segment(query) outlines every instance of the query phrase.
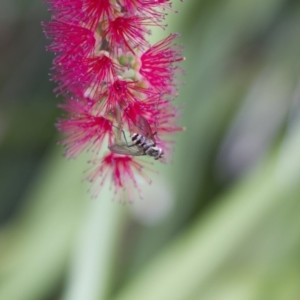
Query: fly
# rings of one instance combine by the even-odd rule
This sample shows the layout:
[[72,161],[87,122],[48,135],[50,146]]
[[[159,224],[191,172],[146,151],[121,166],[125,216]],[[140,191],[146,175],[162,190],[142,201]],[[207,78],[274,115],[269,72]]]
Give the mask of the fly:
[[139,132],[132,133],[130,137],[132,142],[131,144],[128,144],[123,129],[122,132],[126,143],[118,142],[108,146],[109,150],[115,153],[120,154],[134,156],[140,156],[147,155],[152,157],[156,160],[162,158],[164,153],[162,148],[158,147],[154,138],[155,132],[154,135],[148,122],[145,118],[141,116],[137,116],[137,121],[135,125]]

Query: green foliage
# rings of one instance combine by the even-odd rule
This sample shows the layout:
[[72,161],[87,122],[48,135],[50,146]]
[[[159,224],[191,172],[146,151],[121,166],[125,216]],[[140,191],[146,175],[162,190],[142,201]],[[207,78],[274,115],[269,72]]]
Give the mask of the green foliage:
[[[298,300],[300,296],[300,219],[298,215],[300,207],[300,145],[299,84],[300,40],[298,36],[300,25],[300,6],[297,1],[268,0],[264,1],[200,1],[175,2],[179,14],[170,13],[168,30],[182,32],[181,41],[185,49],[185,84],[180,89],[179,103],[184,103],[182,121],[187,130],[178,136],[173,164],[159,166],[160,173],[149,188],[145,187],[145,199],[126,206],[117,203],[108,187],[104,188],[98,200],[90,199],[87,185],[80,180],[84,177],[85,156],[72,162],[62,157],[60,147],[51,145],[57,139],[53,125],[57,114],[50,86],[35,86],[48,71],[50,58],[44,55],[44,41],[36,30],[44,8],[39,5],[30,12],[29,8],[9,6],[6,21],[18,25],[17,30],[3,31],[3,41],[13,40],[5,49],[8,59],[0,59],[3,66],[0,79],[2,94],[6,100],[0,109],[0,189],[0,215],[2,223],[0,234],[0,300],[40,300],[45,299],[82,300],[163,300],[167,299],[178,300],[236,300]],[[21,69],[12,64],[10,70],[7,65],[19,55],[18,49],[24,49],[18,30],[22,33],[25,46],[29,38],[33,41],[20,61]],[[43,60],[35,64],[38,51]],[[154,38],[167,33],[155,32]],[[24,79],[25,87],[20,84]]]

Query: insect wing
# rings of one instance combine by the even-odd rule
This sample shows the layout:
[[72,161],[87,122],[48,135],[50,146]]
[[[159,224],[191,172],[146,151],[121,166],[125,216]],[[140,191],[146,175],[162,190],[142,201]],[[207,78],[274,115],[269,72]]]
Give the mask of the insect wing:
[[135,125],[139,130],[139,133],[148,138],[149,139],[154,140],[154,136],[152,132],[151,128],[147,120],[142,116],[138,115],[136,118],[137,122]]
[[127,147],[129,146],[125,143],[115,143],[117,144],[110,145],[108,146],[109,150],[117,154],[127,155],[134,156],[138,156],[145,155],[145,153],[140,149],[135,146],[133,147]]

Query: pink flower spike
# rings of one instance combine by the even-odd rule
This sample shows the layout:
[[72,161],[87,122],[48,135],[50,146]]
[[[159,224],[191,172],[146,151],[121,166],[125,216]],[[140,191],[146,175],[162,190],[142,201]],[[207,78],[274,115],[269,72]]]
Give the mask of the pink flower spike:
[[50,9],[49,10],[53,13],[54,17],[56,20],[72,22],[70,23],[78,25],[82,22],[81,21],[83,16],[82,13],[82,0],[43,0],[50,5]]
[[119,48],[124,54],[128,51],[135,53],[136,49],[142,49],[148,46],[148,42],[146,41],[145,36],[149,34],[149,30],[144,27],[147,25],[154,25],[147,19],[142,17],[136,16],[131,16],[127,17],[123,16],[119,16],[114,20],[108,22],[107,27],[104,33],[105,37],[113,47],[115,53],[119,53]]
[[46,48],[55,53],[59,56],[56,59],[55,63],[61,65],[64,63],[70,64],[68,60],[77,60],[81,57],[87,56],[91,54],[94,50],[95,46],[95,42],[94,33],[88,29],[83,27],[59,21],[54,20],[44,24],[44,28],[47,38],[54,40],[51,45]]
[[85,94],[88,93],[88,96],[95,99],[105,91],[109,83],[114,81],[117,77],[117,73],[120,69],[120,67],[112,61],[112,59],[106,55],[103,50],[99,56],[91,57],[93,58],[88,58],[83,61],[84,69],[79,76],[80,77],[85,89]]
[[126,107],[123,114],[122,118],[125,122],[129,128],[133,127],[131,126],[137,123],[137,117],[140,116],[144,117],[148,122],[150,124],[156,124],[157,107],[158,99],[153,98],[153,102],[149,99],[146,100],[148,101],[142,101],[136,102]]
[[65,110],[69,112],[69,115],[67,119],[61,119],[57,124],[58,129],[66,135],[67,137],[60,142],[62,144],[66,147],[66,156],[73,158],[85,150],[89,150],[97,154],[102,146],[102,145],[106,136],[108,139],[108,143],[112,143],[113,137],[113,129],[111,121],[100,115],[93,115],[91,110],[88,109],[87,103],[81,102],[74,100],[70,100],[67,104],[62,106]]
[[176,66],[173,64],[185,60],[181,55],[180,50],[172,47],[171,46],[172,41],[179,36],[176,34],[171,34],[166,38],[151,47],[141,55],[140,59],[141,63],[140,67],[139,72],[151,85],[153,87],[163,92],[171,94],[173,89],[174,73]]
[[[139,190],[139,185],[138,181],[142,179],[146,181],[149,185],[151,182],[150,178],[145,174],[144,170],[152,171],[151,169],[143,165],[134,158],[130,156],[123,156],[115,154],[111,152],[103,157],[101,161],[97,160],[89,161],[96,167],[92,167],[92,172],[85,178],[89,181],[93,183],[92,192],[92,197],[97,197],[102,187],[106,180],[110,180],[110,188],[113,184],[114,188],[114,193],[120,197],[120,192],[124,191],[127,195],[130,202],[134,201],[134,190]],[[101,178],[100,183],[98,181],[99,178]],[[139,177],[139,180],[136,178]]]
[[75,95],[81,97],[87,97],[96,98],[101,94],[102,94],[108,83],[114,81],[117,75],[117,71],[119,70],[119,66],[112,61],[112,59],[107,56],[103,50],[99,55],[90,58],[86,58],[78,59],[78,61],[68,65],[64,65],[65,69],[61,68],[57,68],[58,72],[54,75],[55,80],[61,82],[57,89],[60,93],[64,93],[65,90],[71,92]]
[[156,123],[151,126],[155,126],[155,130],[157,133],[156,138],[157,145],[163,149],[164,153],[165,162],[170,161],[172,153],[174,149],[174,142],[171,137],[176,133],[186,130],[184,127],[178,126],[177,122],[180,116],[179,110],[177,106],[172,105],[169,101],[162,101],[158,107],[158,113],[155,119]]
[[95,30],[99,22],[110,19],[114,16],[114,6],[110,0],[72,0],[44,0],[50,4],[50,11],[52,11],[55,16],[57,20],[64,21],[76,25],[85,24],[90,30]]
[[82,1],[82,10],[84,14],[84,19],[83,21],[87,24],[89,28],[95,30],[99,22],[101,22],[112,19],[114,16],[114,7],[112,3],[114,1],[106,0],[84,0],[86,1]]
[[171,104],[171,103],[167,101],[163,101],[159,104],[158,109],[157,122],[158,134],[159,136],[164,135],[168,135],[176,133],[184,130],[184,128],[177,125],[176,123],[180,116],[179,109],[178,107]]
[[105,107],[106,105],[105,112],[106,114],[111,111],[115,111],[117,107],[123,109],[140,101],[142,101],[146,104],[148,100],[156,96],[152,91],[145,88],[140,87],[137,85],[138,81],[127,81],[118,79],[112,84],[108,87],[108,91],[107,98],[105,102]]
[[[52,80],[57,83],[56,94],[66,97],[61,107],[65,112],[65,116],[57,122],[57,127],[65,136],[60,142],[66,149],[66,156],[74,158],[84,151],[92,152],[90,161],[91,172],[86,178],[93,183],[94,197],[98,194],[105,181],[109,180],[116,194],[123,191],[128,193],[130,201],[134,200],[134,190],[140,191],[140,178],[149,183],[151,181],[144,171],[151,170],[138,160],[138,156],[144,156],[155,162],[163,162],[169,155],[173,148],[173,143],[170,136],[183,129],[176,124],[179,115],[178,108],[170,102],[178,95],[176,77],[181,70],[177,65],[182,59],[180,46],[171,46],[178,35],[172,34],[153,45],[148,41],[151,34],[148,26],[155,26],[161,29],[166,27],[165,18],[167,12],[174,12],[171,6],[172,0],[44,0],[49,5],[52,16],[50,21],[43,25],[46,36],[53,42],[46,48],[54,53]],[[98,157],[102,152],[103,147],[111,152],[103,157]],[[127,136],[130,147],[125,142]]]
[[138,11],[140,15],[147,17],[152,20],[156,23],[161,22],[164,18],[166,14],[166,12],[165,11],[171,8],[171,1],[169,0],[134,0],[136,1],[128,0],[121,0],[122,6],[124,10],[132,14],[135,14],[137,10]]

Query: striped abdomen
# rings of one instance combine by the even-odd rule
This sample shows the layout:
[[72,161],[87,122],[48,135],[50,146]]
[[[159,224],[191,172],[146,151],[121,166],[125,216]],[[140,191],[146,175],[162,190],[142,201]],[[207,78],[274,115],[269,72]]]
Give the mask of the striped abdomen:
[[156,144],[153,140],[149,139],[142,135],[137,133],[133,133],[131,137],[133,144],[140,148],[142,148],[145,152],[151,147],[155,147],[156,145]]

